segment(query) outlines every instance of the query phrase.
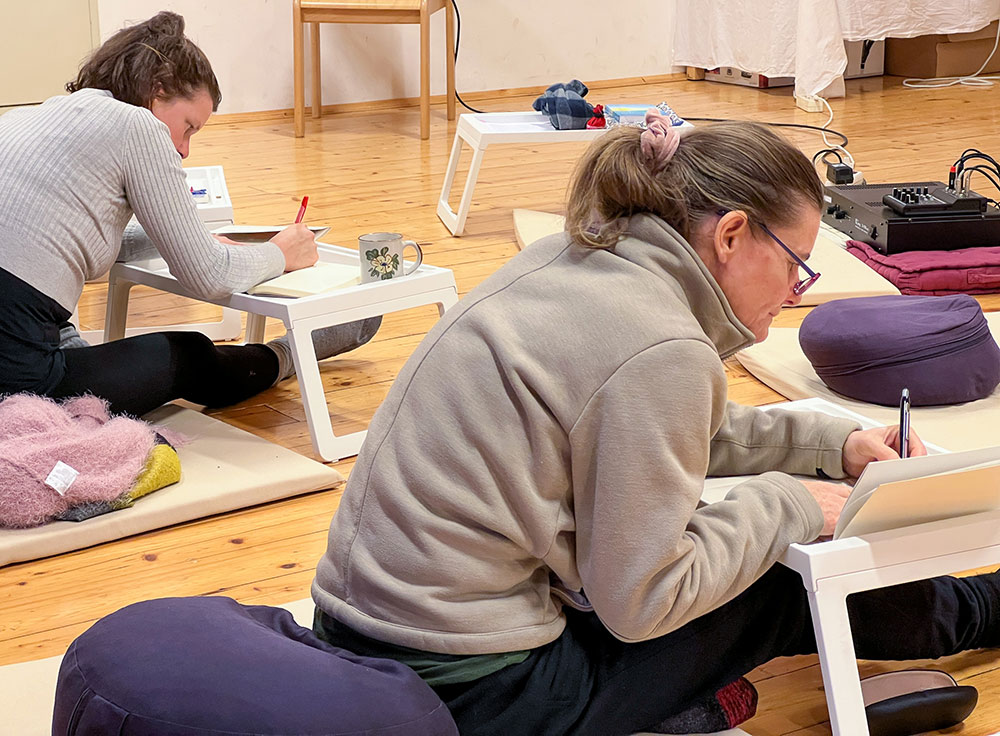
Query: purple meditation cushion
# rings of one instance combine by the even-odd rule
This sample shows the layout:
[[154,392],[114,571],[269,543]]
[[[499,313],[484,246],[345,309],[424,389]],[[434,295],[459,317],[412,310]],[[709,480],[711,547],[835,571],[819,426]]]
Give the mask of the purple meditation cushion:
[[63,659],[57,683],[52,733],[74,736],[277,736],[458,736],[457,728],[446,706],[413,670],[394,660],[358,656],[321,641],[310,630],[297,625],[287,610],[265,606],[243,606],[225,597],[160,599],[134,604],[101,619],[73,642]]
[[909,388],[912,405],[919,406],[959,404],[983,398],[991,394],[1000,381],[1000,352],[978,303],[965,294],[949,296],[880,296],[835,300],[814,308],[804,320],[799,331],[800,346],[821,380],[831,389],[853,399],[887,406],[898,405],[903,387]]

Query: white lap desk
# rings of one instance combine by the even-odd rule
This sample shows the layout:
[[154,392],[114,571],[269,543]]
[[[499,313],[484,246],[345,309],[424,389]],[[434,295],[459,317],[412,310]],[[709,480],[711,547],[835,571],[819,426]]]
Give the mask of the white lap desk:
[[[428,304],[436,304],[441,314],[459,300],[452,270],[423,264],[414,274],[405,277],[351,287],[309,297],[291,298],[256,296],[240,293],[209,302],[248,313],[246,343],[263,342],[266,317],[282,320],[288,333],[308,426],[316,453],[326,461],[334,461],[356,455],[365,437],[366,429],[338,437],[333,431],[311,335],[313,330]],[[184,288],[165,267],[151,268],[140,265],[119,263],[110,272],[104,341],[123,338],[125,331],[129,294],[132,285],[140,284],[183,296],[198,299]],[[359,265],[357,250],[323,244],[319,245],[319,260]]]
[[[989,512],[908,527],[880,533],[811,544],[792,544],[780,562],[801,575],[809,599],[833,736],[869,736],[846,601],[847,596],[854,593],[1000,563],[1000,512]],[[817,411],[853,418],[866,428],[879,424],[823,399],[806,399],[773,406],[792,410]],[[737,481],[732,478],[715,478],[707,480],[703,501],[719,501]]]
[[[490,144],[511,143],[528,143],[589,141],[604,133],[606,129],[556,130],[552,125],[547,115],[539,112],[503,112],[464,114],[460,116],[437,209],[438,216],[454,236],[459,236],[463,233],[479,171],[486,149]],[[464,140],[473,150],[473,156],[457,213],[450,208],[449,200]]]

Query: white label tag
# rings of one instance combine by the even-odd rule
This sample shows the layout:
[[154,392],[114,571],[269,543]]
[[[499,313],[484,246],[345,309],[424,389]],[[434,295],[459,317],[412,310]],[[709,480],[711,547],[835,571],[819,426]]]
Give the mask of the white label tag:
[[56,464],[45,480],[45,484],[52,488],[63,497],[69,488],[78,476],[79,472],[70,466],[58,460]]

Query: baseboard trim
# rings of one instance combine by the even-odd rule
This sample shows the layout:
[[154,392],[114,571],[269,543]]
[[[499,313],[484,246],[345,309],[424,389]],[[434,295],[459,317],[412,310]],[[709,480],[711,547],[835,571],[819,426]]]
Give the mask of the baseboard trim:
[[[368,112],[419,106],[419,97],[400,98],[336,104],[323,106],[323,115],[332,114],[358,112]],[[588,83],[590,90],[598,90],[619,87],[639,86],[687,80],[685,72],[652,75],[601,80]],[[286,109],[218,114],[212,116],[208,124],[228,124],[292,119],[294,111],[291,107]],[[467,102],[476,102],[542,94],[546,86],[536,85],[523,87],[460,93]],[[431,105],[443,105],[446,101],[446,95],[431,95]],[[311,116],[311,109],[307,104],[306,117]]]

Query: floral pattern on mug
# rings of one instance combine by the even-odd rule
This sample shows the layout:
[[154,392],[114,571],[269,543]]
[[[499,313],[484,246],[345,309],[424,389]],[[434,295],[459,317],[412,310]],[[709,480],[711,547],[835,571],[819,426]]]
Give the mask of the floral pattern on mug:
[[365,252],[365,256],[369,263],[370,267],[369,272],[372,277],[382,280],[392,279],[399,267],[399,254],[389,254],[389,247],[384,247],[380,250],[376,249],[372,249]]

